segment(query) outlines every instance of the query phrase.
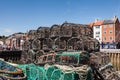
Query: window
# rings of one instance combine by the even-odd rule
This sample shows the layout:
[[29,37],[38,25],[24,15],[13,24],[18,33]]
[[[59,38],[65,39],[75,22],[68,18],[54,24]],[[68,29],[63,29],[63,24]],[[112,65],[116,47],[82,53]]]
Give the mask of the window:
[[96,36],[96,38],[99,38],[99,36]]
[[106,40],[106,37],[104,37],[104,40]]
[[106,34],[106,31],[104,31],[104,34]]
[[112,34],[112,30],[110,30],[109,33]]
[[112,37],[110,37],[110,40],[112,40]]
[[100,32],[96,32],[96,34],[100,34]]
[[101,26],[96,26],[97,29],[101,28],[99,27]]

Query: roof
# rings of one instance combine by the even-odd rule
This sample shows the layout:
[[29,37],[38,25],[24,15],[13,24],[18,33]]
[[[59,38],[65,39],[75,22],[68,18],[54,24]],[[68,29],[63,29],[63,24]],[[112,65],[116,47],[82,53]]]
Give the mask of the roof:
[[103,25],[108,24],[114,24],[118,19],[116,16],[111,19],[99,20],[98,20],[94,22],[92,22],[88,24],[90,27]]
[[103,23],[103,25],[108,24],[113,24],[119,19],[115,16],[111,19],[105,19]]
[[101,21],[92,22],[87,25],[91,26],[89,27],[98,26],[102,25],[104,21],[103,20],[99,20]]
[[103,25],[106,24],[114,24],[116,22],[112,19],[107,19],[109,20],[104,20]]
[[102,25],[104,21],[102,20],[100,21],[98,21],[94,23],[94,26],[98,26]]

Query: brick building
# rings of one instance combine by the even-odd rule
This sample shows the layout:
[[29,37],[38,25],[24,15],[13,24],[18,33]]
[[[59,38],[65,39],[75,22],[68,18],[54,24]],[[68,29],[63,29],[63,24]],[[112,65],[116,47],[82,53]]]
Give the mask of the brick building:
[[94,20],[96,21],[89,24],[92,28],[93,26],[93,37],[97,39],[98,41],[99,39],[99,41],[103,46],[104,44],[104,48],[117,48],[115,47],[119,48],[119,45],[118,45],[120,42],[120,24],[119,20],[115,15],[112,19],[98,20]]

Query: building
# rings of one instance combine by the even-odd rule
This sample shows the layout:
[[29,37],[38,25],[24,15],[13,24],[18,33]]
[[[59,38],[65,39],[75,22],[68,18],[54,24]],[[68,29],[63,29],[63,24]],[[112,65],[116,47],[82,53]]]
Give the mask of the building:
[[108,48],[118,48],[119,46],[120,45],[116,45],[120,43],[120,37],[119,39],[120,35],[120,26],[119,19],[115,16],[111,19],[99,20],[95,20],[95,22],[90,23],[89,26],[93,27],[93,37],[97,39],[98,41],[99,39],[99,42],[103,45],[105,45],[101,47]]
[[4,43],[1,39],[0,41],[0,45],[3,45]]
[[89,25],[92,27],[93,27],[93,38],[96,38],[101,44],[102,40],[102,35],[101,31],[102,33],[102,28],[103,20],[100,20],[96,19],[95,22],[90,23]]
[[18,49],[22,50],[23,48],[24,42],[26,39],[26,34],[24,33],[17,33],[13,34],[9,36],[8,37],[5,41],[5,44],[13,49]]

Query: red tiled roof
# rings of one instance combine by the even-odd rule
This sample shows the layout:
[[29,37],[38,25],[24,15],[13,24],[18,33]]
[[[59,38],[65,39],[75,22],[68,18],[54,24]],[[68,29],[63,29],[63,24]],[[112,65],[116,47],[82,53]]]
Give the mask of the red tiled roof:
[[90,27],[96,26],[99,26],[103,24],[104,20],[100,20],[102,21],[92,22],[88,24]]
[[98,26],[102,25],[104,21],[98,21],[94,23],[94,26]]

